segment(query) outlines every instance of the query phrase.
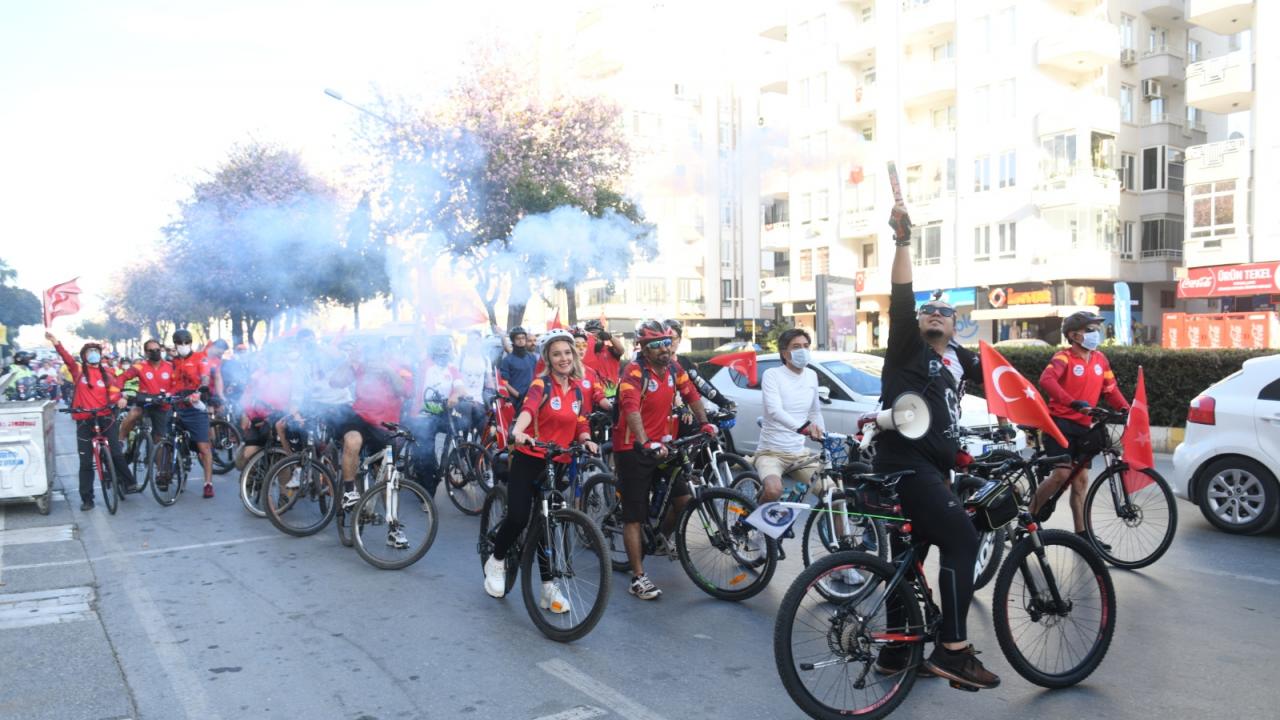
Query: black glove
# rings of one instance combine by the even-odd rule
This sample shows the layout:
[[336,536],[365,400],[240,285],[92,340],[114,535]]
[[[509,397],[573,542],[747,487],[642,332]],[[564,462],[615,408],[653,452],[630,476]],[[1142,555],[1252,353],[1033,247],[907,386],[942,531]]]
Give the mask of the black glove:
[[1085,413],[1091,408],[1090,403],[1080,400],[1071,402],[1070,407],[1078,412]]
[[612,337],[610,333],[606,330],[602,329],[595,335],[600,343],[607,343],[611,342]]

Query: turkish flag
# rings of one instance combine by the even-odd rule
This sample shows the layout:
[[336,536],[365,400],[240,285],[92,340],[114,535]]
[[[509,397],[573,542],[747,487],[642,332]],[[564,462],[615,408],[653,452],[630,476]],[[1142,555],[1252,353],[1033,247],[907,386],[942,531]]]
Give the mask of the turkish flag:
[[1154,458],[1150,432],[1148,407],[1143,370],[1140,365],[1134,398],[1129,412],[1128,421],[1122,439],[1123,456],[1129,467],[1124,476],[1124,482],[1127,493],[1132,494],[1154,482],[1150,477],[1140,471],[1154,467]]
[[53,319],[59,316],[70,315],[79,312],[80,308],[78,297],[81,291],[77,283],[78,277],[49,288],[44,293],[43,313],[44,317],[44,326],[49,328]]
[[1064,448],[1069,444],[1066,438],[1053,422],[1043,398],[1033,385],[1027,380],[993,347],[984,341],[980,341],[981,360],[984,376],[985,390],[989,411],[998,416],[1007,418],[1017,424],[1035,427],[1049,434]]
[[850,184],[859,185],[865,178],[863,166],[859,164],[853,166],[849,173],[848,181]]
[[555,329],[563,329],[564,327],[560,319],[560,314],[558,308],[552,321],[548,322],[546,328],[549,331]]
[[709,358],[708,363],[728,368],[747,377],[749,387],[758,385],[757,368],[757,360],[755,351],[748,350],[740,352],[725,354]]

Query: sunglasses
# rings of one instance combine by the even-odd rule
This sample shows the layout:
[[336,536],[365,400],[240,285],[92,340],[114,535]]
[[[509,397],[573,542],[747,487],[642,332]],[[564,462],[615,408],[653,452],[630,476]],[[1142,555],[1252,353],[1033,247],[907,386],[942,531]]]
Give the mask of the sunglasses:
[[936,314],[946,318],[954,317],[956,310],[951,307],[943,305],[926,304],[919,309],[919,315],[929,315]]
[[665,338],[661,339],[649,341],[645,344],[645,348],[653,350],[671,347],[673,343],[671,338]]

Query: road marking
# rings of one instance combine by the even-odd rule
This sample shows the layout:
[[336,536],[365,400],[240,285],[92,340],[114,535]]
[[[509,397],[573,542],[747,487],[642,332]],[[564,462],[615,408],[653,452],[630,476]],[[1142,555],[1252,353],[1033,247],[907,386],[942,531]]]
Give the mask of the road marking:
[[536,718],[533,720],[586,720],[607,715],[608,711],[598,708],[590,706],[581,705],[561,712]]
[[0,586],[3,586],[3,578],[4,564],[3,560],[4,550],[4,539],[5,511],[4,507],[0,505]]
[[287,539],[286,535],[278,534],[264,535],[230,540],[191,544],[179,546],[120,552],[88,558],[8,566],[7,570],[24,570],[67,566],[107,560],[162,554],[207,548],[229,546],[270,540]]
[[1280,580],[1253,575],[1234,573],[1226,571],[1198,568],[1186,568],[1193,572],[1215,576],[1263,584],[1273,586],[1280,586]]
[[0,595],[0,630],[87,620],[91,618],[93,613],[91,606],[95,592],[89,587],[68,588]]
[[563,660],[554,659],[538,663],[539,668],[575,688],[584,694],[605,705],[608,709],[629,720],[664,720],[661,716],[582,672]]
[[51,526],[36,527],[7,530],[0,528],[0,545],[16,545],[69,541],[74,540],[74,525],[57,525]]

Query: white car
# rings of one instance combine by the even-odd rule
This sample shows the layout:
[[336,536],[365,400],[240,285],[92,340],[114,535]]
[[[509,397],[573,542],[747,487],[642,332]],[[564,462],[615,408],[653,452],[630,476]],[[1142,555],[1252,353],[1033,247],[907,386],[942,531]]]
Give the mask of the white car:
[[[812,351],[809,366],[817,373],[820,391],[828,396],[824,399],[823,417],[827,431],[845,434],[856,434],[858,417],[879,409],[883,358],[867,354],[827,351]],[[755,419],[763,415],[760,386],[747,387],[746,377],[734,371],[721,369],[710,378],[710,382],[737,405],[737,421],[731,432],[735,451],[743,454],[754,452],[759,439],[759,428]],[[986,428],[996,423],[996,418],[988,413],[985,399],[967,394],[962,400],[961,426]],[[758,379],[766,370],[780,366],[782,362],[777,352],[758,356]],[[988,450],[989,444],[977,443],[966,446],[969,452],[976,455]],[[1025,448],[1025,436],[1020,430],[1014,444],[1015,449]]]
[[1214,384],[1190,403],[1184,441],[1176,448],[1173,457],[1174,475],[1172,479],[1175,493],[1198,505],[1205,518],[1217,528],[1231,533],[1254,534],[1267,531],[1280,521],[1280,487],[1277,483],[1276,468],[1280,468],[1280,355],[1246,360],[1241,370]]

